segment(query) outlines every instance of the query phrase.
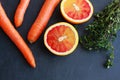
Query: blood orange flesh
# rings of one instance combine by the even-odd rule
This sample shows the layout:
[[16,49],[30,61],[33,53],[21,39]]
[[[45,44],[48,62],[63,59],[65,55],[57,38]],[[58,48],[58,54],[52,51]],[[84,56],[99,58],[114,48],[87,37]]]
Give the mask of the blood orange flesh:
[[[64,25],[60,25],[53,28],[53,29],[48,32],[47,39],[48,45],[52,47],[51,48],[55,50],[56,51],[60,52],[64,52],[70,50],[74,44],[75,42],[75,38],[74,34],[71,29]],[[70,33],[72,34],[69,34]]]
[[59,55],[65,55],[69,54],[74,51],[74,50],[76,47],[78,43],[78,36],[77,32],[72,25],[72,28],[71,25],[67,23],[63,22],[60,23],[56,23],[58,24],[53,25],[49,28],[47,30],[44,37],[44,41],[47,48],[53,53]]
[[91,17],[93,13],[93,7],[90,1],[88,0],[62,0],[61,5],[61,12],[64,18],[68,20],[69,22],[77,24],[82,23],[88,21]]
[[[73,3],[72,0],[70,1],[74,4],[68,5],[70,6],[66,5],[65,6],[65,13],[70,17],[77,20],[83,19],[88,17],[91,9],[90,8],[89,4],[84,0],[75,0],[77,1],[73,0]],[[69,7],[70,9],[71,10],[68,9]]]

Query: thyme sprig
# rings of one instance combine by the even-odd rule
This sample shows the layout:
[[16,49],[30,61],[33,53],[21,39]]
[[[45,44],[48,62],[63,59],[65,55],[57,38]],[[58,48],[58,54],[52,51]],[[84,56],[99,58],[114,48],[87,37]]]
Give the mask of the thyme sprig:
[[105,49],[110,51],[111,53],[109,54],[109,58],[107,59],[106,64],[105,63],[106,68],[111,68],[109,67],[113,65],[114,55],[114,48],[112,44],[113,41],[116,37],[117,33],[120,29],[120,0],[114,0],[113,2],[104,8],[104,10],[100,11],[102,12],[97,13],[94,15],[94,19],[93,23],[89,24],[85,29],[85,33],[87,34],[85,34],[81,37],[80,38],[80,42],[86,49],[91,50]]

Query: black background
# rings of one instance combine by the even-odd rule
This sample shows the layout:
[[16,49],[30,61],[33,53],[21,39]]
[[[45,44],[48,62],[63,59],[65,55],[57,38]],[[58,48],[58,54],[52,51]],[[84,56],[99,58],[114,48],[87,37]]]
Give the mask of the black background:
[[[39,11],[43,4],[44,0],[31,0],[31,1],[25,15],[24,21],[21,27],[16,29],[21,35],[25,41],[31,49],[35,58],[37,66],[35,69],[31,68],[24,58],[21,53],[1,29],[0,30],[0,80],[120,80],[120,56],[119,52],[120,47],[119,42],[120,37],[120,33],[119,31],[117,36],[118,36],[113,43],[113,44],[115,48],[115,56],[114,65],[113,67],[109,69],[105,69],[103,66],[103,64],[106,59],[106,55],[107,51],[88,51],[82,48],[83,47],[79,44],[76,50],[70,55],[63,57],[56,56],[52,54],[48,51],[44,45],[43,40],[44,31],[43,33],[36,43],[32,44],[31,44],[28,42],[26,37],[29,29],[36,18]],[[14,24],[13,19],[16,8],[19,2],[19,0],[1,0],[1,2],[5,10],[7,15],[12,23]],[[111,2],[113,0],[91,0],[92,3],[94,7],[94,13],[95,13],[102,10],[105,6]],[[58,5],[53,14],[47,26],[47,27],[57,22],[64,21],[65,21],[60,12],[59,5]],[[76,28],[79,33],[80,36],[83,31],[85,26],[89,24],[92,20],[92,19],[87,22],[76,27]]]

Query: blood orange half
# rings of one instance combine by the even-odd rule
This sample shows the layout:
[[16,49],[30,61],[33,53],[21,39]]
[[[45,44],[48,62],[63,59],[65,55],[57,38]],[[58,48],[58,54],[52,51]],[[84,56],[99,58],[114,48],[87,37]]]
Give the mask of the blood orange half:
[[60,7],[61,12],[64,18],[69,22],[73,23],[74,24],[78,24],[88,21],[91,17],[93,13],[93,6],[90,1],[91,0],[62,0]]
[[63,56],[67,55],[73,52],[76,48],[78,44],[79,39],[78,34],[76,30],[71,24],[64,22],[60,22],[55,24],[54,24],[48,28],[45,32],[44,37],[44,43],[45,45],[49,50],[50,51],[54,54],[56,55]]

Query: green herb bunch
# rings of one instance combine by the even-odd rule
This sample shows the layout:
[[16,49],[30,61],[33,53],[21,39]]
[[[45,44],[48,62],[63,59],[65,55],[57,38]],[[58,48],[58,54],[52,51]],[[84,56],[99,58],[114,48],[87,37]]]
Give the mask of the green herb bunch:
[[108,59],[107,58],[106,66],[108,69],[111,65],[112,67],[114,56],[114,48],[112,44],[113,41],[116,37],[117,33],[120,29],[120,0],[114,0],[113,2],[104,8],[104,10],[100,11],[102,12],[97,13],[94,15],[94,19],[93,23],[89,24],[85,29],[86,34],[81,37],[80,40],[81,43],[86,49],[91,50],[105,49],[110,51],[111,52]]

